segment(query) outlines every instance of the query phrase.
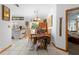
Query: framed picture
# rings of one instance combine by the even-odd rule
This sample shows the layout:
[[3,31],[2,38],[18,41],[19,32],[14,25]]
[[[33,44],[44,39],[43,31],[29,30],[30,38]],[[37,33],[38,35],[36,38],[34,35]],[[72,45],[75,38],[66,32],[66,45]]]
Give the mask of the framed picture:
[[34,29],[38,28],[39,24],[39,22],[31,22],[31,29],[36,30]]
[[17,16],[13,16],[12,19],[13,20],[24,20],[24,17]]
[[2,6],[2,20],[9,21],[10,21],[10,9],[7,7],[3,5]]
[[51,28],[53,25],[53,15],[51,15],[51,21],[50,19],[51,23]]
[[59,36],[62,36],[62,17],[60,17],[60,24],[59,22],[60,27],[59,32]]
[[53,25],[53,15],[50,15],[50,17],[49,15],[47,19],[48,27],[52,27]]
[[27,20],[25,23],[26,27],[30,26],[29,25],[29,22]]

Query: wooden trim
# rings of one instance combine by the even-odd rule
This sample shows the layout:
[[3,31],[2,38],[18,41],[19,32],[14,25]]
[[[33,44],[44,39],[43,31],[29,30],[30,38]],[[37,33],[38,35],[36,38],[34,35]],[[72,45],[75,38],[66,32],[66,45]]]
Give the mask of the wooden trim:
[[68,13],[69,11],[73,11],[79,9],[79,7],[77,7],[75,8],[67,9],[65,15],[66,13],[66,50],[68,50]]
[[66,11],[66,50],[68,50],[68,11]]
[[78,33],[78,19],[76,19],[76,30]]
[[12,46],[12,44],[8,46],[2,49],[1,48],[0,54]]
[[65,52],[67,52],[67,50],[57,47],[52,41],[53,46],[56,48]]
[[73,11],[79,9],[79,7],[74,8],[68,9],[65,11],[70,12],[68,11]]

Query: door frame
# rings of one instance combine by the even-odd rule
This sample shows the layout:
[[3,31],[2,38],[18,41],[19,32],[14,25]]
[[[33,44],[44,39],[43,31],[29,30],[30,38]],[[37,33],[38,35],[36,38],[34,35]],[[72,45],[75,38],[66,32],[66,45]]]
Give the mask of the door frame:
[[77,7],[75,8],[67,9],[65,15],[66,13],[66,51],[68,51],[68,13],[69,11],[73,11],[79,9],[79,7]]

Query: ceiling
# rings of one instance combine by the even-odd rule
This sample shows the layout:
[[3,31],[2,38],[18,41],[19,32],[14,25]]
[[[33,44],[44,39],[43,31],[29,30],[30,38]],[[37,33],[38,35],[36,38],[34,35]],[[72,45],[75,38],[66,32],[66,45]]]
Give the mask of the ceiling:
[[18,7],[14,5],[9,5],[11,10],[12,10],[12,16],[22,16],[28,19],[31,19],[35,17],[35,15],[34,11],[38,11],[38,16],[41,18],[46,18],[50,12],[50,11],[54,9],[55,5],[53,4],[19,4],[19,7]]

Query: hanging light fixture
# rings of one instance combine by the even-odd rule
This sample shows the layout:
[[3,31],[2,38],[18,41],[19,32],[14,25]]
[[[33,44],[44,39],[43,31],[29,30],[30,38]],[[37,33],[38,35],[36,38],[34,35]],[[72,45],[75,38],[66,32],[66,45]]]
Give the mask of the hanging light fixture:
[[38,16],[38,10],[34,10],[35,17],[34,20],[40,20],[40,18]]

